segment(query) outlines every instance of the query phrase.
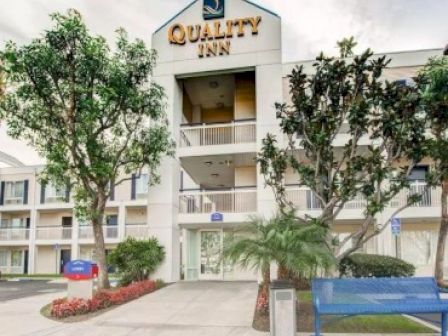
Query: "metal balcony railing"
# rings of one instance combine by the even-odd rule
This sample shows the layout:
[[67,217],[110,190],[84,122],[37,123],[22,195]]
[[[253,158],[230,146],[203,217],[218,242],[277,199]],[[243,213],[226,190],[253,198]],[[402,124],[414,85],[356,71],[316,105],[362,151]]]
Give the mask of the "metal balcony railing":
[[[80,226],[79,229],[79,239],[94,239],[93,228],[91,225],[87,225],[85,226]],[[111,239],[118,238],[118,226],[114,225],[111,226],[103,226],[103,230],[104,238],[108,239],[107,238]]]
[[72,238],[72,227],[54,226],[44,226],[46,227],[37,226],[36,229],[36,239],[41,240],[68,240]]
[[125,230],[125,234],[126,238],[131,237],[139,239],[148,238],[149,236],[149,227],[146,223],[142,223],[134,224],[128,223],[130,224],[126,224]]
[[[440,206],[441,188],[427,188],[426,183],[420,182],[413,182],[409,190],[406,189],[401,191],[390,203],[390,207],[395,208],[405,205],[411,195],[417,194],[422,196],[421,200],[410,207],[433,207]],[[312,191],[305,187],[287,187],[286,192],[286,198],[296,207],[300,210],[318,210],[322,208],[320,200],[315,195]],[[366,205],[366,199],[361,193],[353,199],[345,203],[344,209],[364,209]]]
[[29,238],[29,229],[27,228],[0,228],[0,241],[13,241],[28,240]]
[[253,143],[256,141],[256,122],[252,120],[248,121],[240,121],[222,124],[211,124],[189,125],[181,126],[180,135],[180,148],[203,146],[234,144]]
[[182,214],[196,214],[220,212],[227,213],[240,213],[257,212],[257,194],[256,190],[245,190],[211,191],[183,191],[180,196],[180,208],[179,212]]

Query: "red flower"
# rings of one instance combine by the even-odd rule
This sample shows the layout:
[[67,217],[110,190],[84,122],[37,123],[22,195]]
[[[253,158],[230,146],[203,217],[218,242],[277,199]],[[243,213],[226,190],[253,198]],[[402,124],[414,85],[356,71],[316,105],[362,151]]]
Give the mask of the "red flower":
[[104,290],[97,292],[91,300],[75,299],[68,300],[64,298],[54,300],[52,303],[51,316],[58,318],[64,318],[70,316],[80,315],[104,309],[114,305],[118,305],[140,297],[145,294],[152,292],[157,289],[155,281],[146,280],[145,281],[135,282],[126,287],[122,287],[115,290]]

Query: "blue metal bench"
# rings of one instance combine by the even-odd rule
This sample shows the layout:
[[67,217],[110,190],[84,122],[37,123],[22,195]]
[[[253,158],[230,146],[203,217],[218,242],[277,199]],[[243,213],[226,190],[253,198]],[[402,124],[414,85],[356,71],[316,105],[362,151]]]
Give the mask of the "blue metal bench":
[[312,292],[315,315],[315,335],[319,336],[321,328],[321,315],[339,315],[344,316],[386,314],[429,314],[440,313],[442,318],[442,335],[447,336],[448,310],[448,301],[440,298],[438,287],[434,278],[373,278],[351,279],[313,279],[312,284]]

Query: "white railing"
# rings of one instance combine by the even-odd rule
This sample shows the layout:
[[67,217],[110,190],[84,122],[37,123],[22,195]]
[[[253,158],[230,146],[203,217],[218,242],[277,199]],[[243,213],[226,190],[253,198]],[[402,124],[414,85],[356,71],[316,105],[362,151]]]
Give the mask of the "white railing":
[[414,182],[411,186],[409,190],[401,190],[398,194],[390,203],[390,207],[401,207],[407,203],[410,195],[421,195],[421,200],[418,202],[413,204],[412,207],[436,207],[440,206],[441,196],[441,188],[431,188],[427,187],[426,183],[422,182]]
[[48,227],[38,227],[40,226],[36,227],[36,239],[41,240],[68,240],[72,238],[72,227],[52,226],[53,227],[46,226]]
[[146,224],[126,224],[125,230],[125,234],[126,238],[131,237],[141,239],[150,237],[149,236],[149,226]]
[[[412,205],[411,207],[433,207],[440,206],[441,188],[427,188],[425,183],[421,182],[419,183],[413,183],[410,189],[405,189],[399,192],[399,193],[390,203],[390,207],[395,208],[400,207],[406,204],[410,195],[417,194],[421,195],[422,197],[420,201]],[[286,188],[286,199],[293,204],[296,208],[304,210],[317,210],[321,209],[320,201],[311,190],[303,187],[293,188]],[[345,203],[344,209],[364,209],[366,205],[366,200],[364,195],[360,194],[353,199]]]
[[180,208],[179,212],[182,214],[194,214],[219,212],[230,213],[239,213],[256,212],[257,208],[257,194],[256,190],[233,190],[231,191],[213,191],[183,192],[180,196]]
[[59,203],[65,203],[66,201],[66,197],[64,196],[49,196],[45,197],[45,203],[52,203],[50,204]]
[[29,229],[25,228],[1,228],[0,231],[0,241],[9,241],[28,240],[29,238]]
[[234,122],[226,124],[212,124],[208,125],[206,124],[195,126],[182,126],[180,132],[180,147],[210,146],[215,145],[237,144],[248,143],[252,143],[256,141],[256,121],[246,121],[244,122]]
[[18,205],[23,204],[23,197],[6,197],[5,195],[4,201],[4,205]]
[[[79,239],[93,239],[94,237],[93,231],[93,227],[90,225],[86,226],[80,226],[79,229]],[[118,238],[118,226],[114,225],[112,226],[103,226],[103,232],[104,238],[109,238],[113,239],[114,238]]]

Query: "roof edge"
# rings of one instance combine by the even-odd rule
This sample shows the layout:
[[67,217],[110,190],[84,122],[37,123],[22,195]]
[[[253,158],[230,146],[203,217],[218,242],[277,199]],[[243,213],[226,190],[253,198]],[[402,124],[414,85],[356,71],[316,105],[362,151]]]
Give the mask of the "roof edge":
[[243,0],[243,1],[256,7],[266,12],[279,18],[281,18],[280,15],[258,4],[257,4],[250,0]]
[[[199,0],[193,0],[193,1],[176,14],[164,23],[157,29],[156,29],[152,35],[156,34],[165,27],[172,21],[183,13],[187,10]],[[276,13],[264,7],[249,0],[241,0],[253,6],[266,12],[279,18],[281,17]]]
[[172,21],[183,13],[187,10],[194,4],[199,0],[193,0],[193,1],[176,14],[168,20],[162,25],[157,29],[156,29],[152,35],[154,35],[164,28],[165,27]]

